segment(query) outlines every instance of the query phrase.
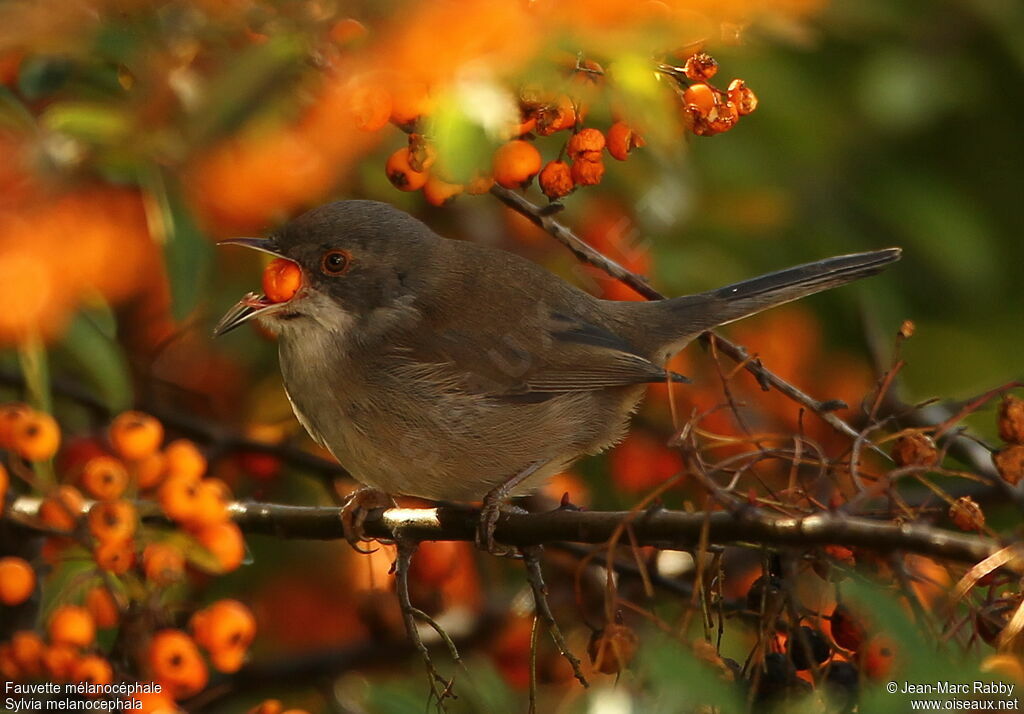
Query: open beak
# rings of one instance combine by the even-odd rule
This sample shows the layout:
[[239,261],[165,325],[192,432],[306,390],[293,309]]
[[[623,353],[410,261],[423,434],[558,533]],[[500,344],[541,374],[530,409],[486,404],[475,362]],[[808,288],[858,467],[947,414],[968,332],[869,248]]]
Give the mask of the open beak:
[[[253,318],[273,307],[279,307],[284,303],[272,303],[264,296],[254,292],[250,292],[224,314],[213,330],[214,337],[218,337],[231,331]],[[272,238],[262,238],[243,237],[233,238],[218,242],[218,245],[238,245],[264,252],[277,257],[282,257],[275,242]]]

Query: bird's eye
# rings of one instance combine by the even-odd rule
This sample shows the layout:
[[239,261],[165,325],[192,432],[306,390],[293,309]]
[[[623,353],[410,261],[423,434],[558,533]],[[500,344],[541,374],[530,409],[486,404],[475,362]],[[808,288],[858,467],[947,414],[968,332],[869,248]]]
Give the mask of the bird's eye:
[[326,253],[323,258],[322,263],[322,270],[325,274],[333,276],[340,276],[348,270],[350,263],[350,255],[345,251],[339,250],[335,250]]

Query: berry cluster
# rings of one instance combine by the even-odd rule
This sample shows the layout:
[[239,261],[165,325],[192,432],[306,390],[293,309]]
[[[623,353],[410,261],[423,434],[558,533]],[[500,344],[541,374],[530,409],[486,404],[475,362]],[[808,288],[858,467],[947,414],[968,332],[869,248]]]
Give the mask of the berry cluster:
[[[353,94],[354,115],[357,126],[370,132],[383,128],[389,121],[408,133],[408,144],[388,156],[384,170],[391,183],[401,191],[422,191],[427,203],[441,206],[463,193],[472,195],[485,192],[495,183],[507,189],[524,189],[539,175],[540,190],[552,201],[563,198],[578,188],[600,184],[605,172],[604,153],[624,162],[635,148],[645,146],[643,138],[630,123],[617,119],[604,131],[585,125],[593,90],[609,78],[597,62],[575,59],[569,69],[569,86],[581,90],[553,93],[532,87],[521,88],[518,93],[518,115],[505,132],[508,140],[494,150],[490,170],[482,170],[464,184],[452,181],[436,163],[437,152],[429,136],[423,133],[431,103],[427,86],[409,83],[392,92],[380,86],[362,86]],[[680,114],[684,128],[701,137],[729,131],[745,115],[755,111],[758,99],[742,79],[734,79],[724,91],[709,83],[719,66],[709,53],[692,52],[681,68],[660,63],[655,72],[672,80],[680,100]],[[556,158],[545,163],[534,139],[568,131],[569,135]]]
[[[135,680],[160,683],[162,694],[138,694],[143,711],[177,711],[173,701],[194,696],[207,686],[210,666],[221,672],[237,672],[256,633],[256,620],[246,606],[235,600],[221,600],[193,613],[186,629],[178,628],[181,604],[169,601],[180,598],[194,573],[224,573],[238,568],[246,552],[241,530],[229,519],[230,490],[223,481],[207,476],[207,459],[196,444],[184,438],[165,442],[163,423],[148,414],[132,411],[115,416],[103,438],[75,439],[64,447],[55,465],[61,481],[48,487],[43,482],[62,437],[54,417],[19,403],[0,405],[0,448],[8,452],[7,467],[0,465],[0,503],[6,503],[12,476],[40,495],[35,526],[48,535],[41,550],[45,566],[14,556],[0,558],[0,610],[34,606],[33,597],[46,567],[72,560],[91,562],[45,619],[45,635],[22,629],[0,646],[0,672],[13,681],[84,682],[99,685]],[[96,632],[114,628],[138,641],[105,653]],[[151,511],[156,505],[174,529],[143,526],[139,511]]]

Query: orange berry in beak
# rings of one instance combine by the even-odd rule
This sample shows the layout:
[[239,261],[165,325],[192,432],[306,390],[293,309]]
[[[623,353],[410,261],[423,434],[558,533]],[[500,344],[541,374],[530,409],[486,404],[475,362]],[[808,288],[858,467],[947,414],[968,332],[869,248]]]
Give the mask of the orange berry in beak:
[[274,303],[284,302],[292,298],[301,286],[301,271],[297,264],[292,261],[282,258],[275,258],[264,270],[262,281],[263,290],[268,300]]

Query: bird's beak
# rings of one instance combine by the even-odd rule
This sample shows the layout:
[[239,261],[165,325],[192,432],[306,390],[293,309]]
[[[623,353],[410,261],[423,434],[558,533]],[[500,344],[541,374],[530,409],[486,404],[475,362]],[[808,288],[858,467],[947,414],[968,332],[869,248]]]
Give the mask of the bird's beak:
[[[213,330],[214,337],[218,337],[227,333],[267,310],[281,304],[268,301],[265,296],[254,292],[250,292],[224,314]],[[217,245],[238,245],[267,253],[276,257],[282,257],[275,241],[271,238],[238,237],[220,241]]]
[[270,238],[238,237],[224,240],[217,243],[218,246],[229,245],[237,245],[253,249],[270,254],[276,257],[282,257],[275,240]]

